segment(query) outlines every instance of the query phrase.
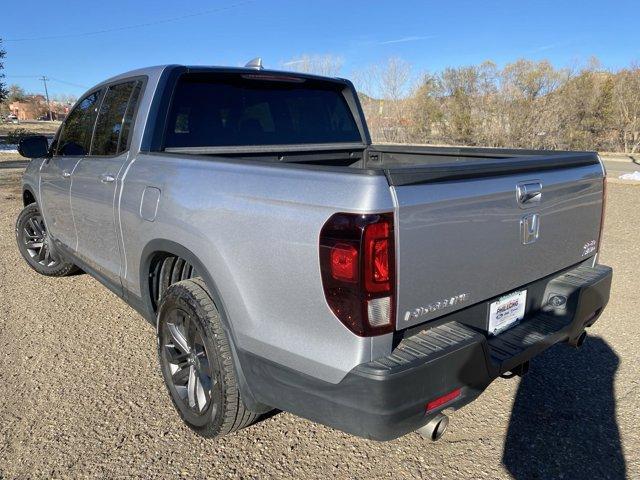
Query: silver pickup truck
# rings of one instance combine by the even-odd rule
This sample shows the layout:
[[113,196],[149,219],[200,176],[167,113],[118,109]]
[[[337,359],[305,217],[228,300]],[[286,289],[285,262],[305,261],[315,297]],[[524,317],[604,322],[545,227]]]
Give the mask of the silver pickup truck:
[[135,70],[100,83],[77,102],[50,145],[44,137],[28,137],[20,143],[20,152],[31,159],[23,180],[24,207],[16,226],[18,248],[29,265],[42,275],[61,276],[81,270],[93,276],[157,326],[159,362],[168,391],[182,419],[201,435],[218,436],[244,427],[275,408],[363,437],[386,441],[416,430],[428,438],[439,439],[448,424],[448,413],[474,400],[495,378],[526,374],[530,359],[557,342],[579,346],[609,300],[612,269],[597,263],[603,221],[605,172],[596,153],[372,145],[356,91],[348,80],[251,68],[190,67],[171,65]]

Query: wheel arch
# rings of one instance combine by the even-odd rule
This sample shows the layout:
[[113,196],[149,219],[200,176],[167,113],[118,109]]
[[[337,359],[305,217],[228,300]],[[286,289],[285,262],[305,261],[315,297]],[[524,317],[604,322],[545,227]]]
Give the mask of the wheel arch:
[[155,309],[152,298],[149,278],[152,262],[160,255],[169,255],[181,258],[191,264],[204,281],[220,314],[225,330],[232,330],[228,318],[224,304],[218,288],[212,276],[199,259],[193,252],[180,244],[171,240],[165,239],[155,239],[146,244],[142,252],[139,274],[140,289],[144,304],[155,317]]
[[32,203],[37,203],[37,199],[35,194],[32,188],[28,185],[24,185],[22,194],[23,206],[26,206]]
[[271,408],[257,401],[251,391],[246,380],[237,352],[234,332],[222,296],[212,275],[200,260],[197,255],[179,243],[166,239],[153,239],[145,246],[142,253],[139,272],[140,291],[145,309],[153,319],[153,323],[157,325],[156,313],[153,302],[151,288],[149,283],[152,262],[159,255],[171,255],[181,258],[192,265],[207,287],[214,303],[218,310],[223,327],[229,339],[234,365],[238,374],[240,389],[248,408],[257,413],[268,412]]

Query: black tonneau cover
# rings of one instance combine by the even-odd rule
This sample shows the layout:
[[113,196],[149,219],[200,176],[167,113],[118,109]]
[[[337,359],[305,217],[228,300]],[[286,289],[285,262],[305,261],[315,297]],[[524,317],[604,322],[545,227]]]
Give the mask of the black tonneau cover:
[[368,150],[364,167],[384,170],[390,184],[396,186],[447,181],[483,177],[505,175],[524,172],[568,168],[598,164],[599,160],[596,152],[579,152],[484,148],[411,146],[407,145],[373,145]]

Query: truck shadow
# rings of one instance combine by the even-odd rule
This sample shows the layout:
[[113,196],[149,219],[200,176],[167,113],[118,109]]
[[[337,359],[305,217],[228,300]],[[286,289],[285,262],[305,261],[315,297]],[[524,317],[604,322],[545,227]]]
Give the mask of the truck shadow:
[[507,433],[503,455],[503,463],[515,479],[597,479],[602,478],[625,479],[625,461],[622,453],[620,436],[615,417],[614,376],[619,364],[619,358],[608,344],[598,337],[589,337],[582,348],[577,351],[564,346],[554,348],[532,362],[530,373],[522,378],[517,392]]

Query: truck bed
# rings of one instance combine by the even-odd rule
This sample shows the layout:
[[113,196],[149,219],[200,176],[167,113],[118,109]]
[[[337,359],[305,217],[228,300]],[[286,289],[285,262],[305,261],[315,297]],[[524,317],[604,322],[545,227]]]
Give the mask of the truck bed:
[[[395,145],[350,146],[335,144],[305,148],[289,146],[271,146],[252,152],[249,146],[238,149],[180,149],[180,153],[208,154],[221,159],[296,166],[347,173],[366,173],[386,176],[395,206],[398,280],[397,329],[403,329],[511,291],[538,279],[585,261],[595,254],[598,241],[602,207],[604,171],[595,152],[576,152]],[[537,186],[540,190],[539,202],[525,203],[518,198],[518,189],[525,184]],[[534,239],[524,241],[524,221],[535,215],[538,229]],[[465,300],[450,301],[459,297]]]
[[311,165],[338,169],[343,166],[346,173],[355,169],[384,173],[392,186],[397,186],[474,178],[593,165],[599,164],[597,152],[554,151],[467,147],[437,147],[418,145],[375,145],[365,148],[359,144],[316,144],[312,145],[283,145],[232,147],[187,147],[165,148],[166,153],[197,155],[248,161]]

